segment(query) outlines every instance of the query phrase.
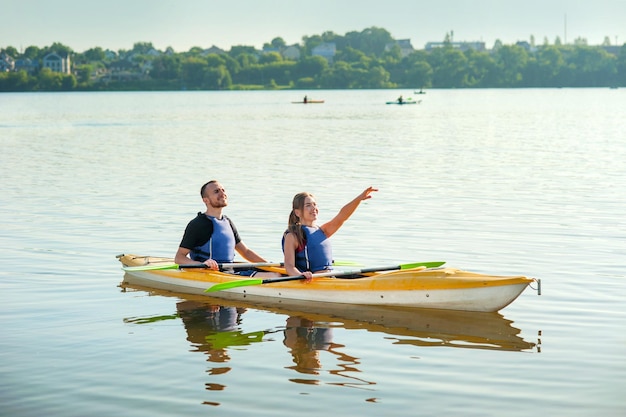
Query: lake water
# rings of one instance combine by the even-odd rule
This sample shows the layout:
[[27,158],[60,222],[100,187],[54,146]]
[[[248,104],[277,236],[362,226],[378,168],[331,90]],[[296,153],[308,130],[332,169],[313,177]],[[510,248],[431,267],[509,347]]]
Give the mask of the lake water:
[[[626,89],[531,89],[527,90],[429,90],[415,106],[384,105],[400,94],[410,98],[412,91],[317,91],[308,98],[325,99],[325,104],[295,105],[305,92],[209,92],[0,94],[0,248],[3,256],[0,271],[0,414],[8,416],[219,416],[318,416],[323,414],[373,416],[622,416],[626,414],[626,273]],[[282,307],[240,304],[119,286],[125,277],[115,256],[122,252],[173,257],[187,222],[203,208],[198,188],[209,179],[219,179],[228,191],[230,203],[225,212],[234,220],[246,244],[271,261],[281,261],[280,241],[294,193],[307,190],[316,195],[324,221],[370,184],[381,190],[363,204],[332,240],[335,258],[371,266],[443,259],[450,266],[495,275],[525,275],[542,279],[542,296],[529,287],[514,303],[495,314],[403,310],[391,312],[364,308],[321,309],[308,305]]]

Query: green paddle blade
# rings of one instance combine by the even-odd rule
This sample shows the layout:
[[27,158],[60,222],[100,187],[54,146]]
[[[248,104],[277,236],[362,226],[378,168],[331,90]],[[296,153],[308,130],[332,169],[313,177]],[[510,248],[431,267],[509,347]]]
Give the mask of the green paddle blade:
[[138,271],[157,270],[178,269],[180,265],[174,264],[166,264],[162,265],[154,264],[147,264],[149,265],[131,266],[124,266],[121,268],[125,271]]
[[264,331],[259,331],[248,333],[243,333],[240,331],[233,331],[231,332],[218,332],[214,334],[207,335],[205,338],[206,342],[211,345],[212,349],[223,349],[234,346],[246,346],[256,342],[261,342],[265,333]]
[[233,288],[244,286],[261,285],[264,281],[261,279],[251,279],[247,280],[242,280],[227,282],[222,283],[214,285],[205,290],[204,292],[213,292],[220,291]]
[[354,261],[344,260],[337,260],[333,261],[333,263],[334,266],[360,266],[363,264]]
[[431,262],[422,262],[416,263],[402,264],[399,269],[403,270],[407,269],[411,269],[424,266],[424,267],[429,268],[435,268],[441,266],[446,263],[444,262],[446,261],[435,261]]

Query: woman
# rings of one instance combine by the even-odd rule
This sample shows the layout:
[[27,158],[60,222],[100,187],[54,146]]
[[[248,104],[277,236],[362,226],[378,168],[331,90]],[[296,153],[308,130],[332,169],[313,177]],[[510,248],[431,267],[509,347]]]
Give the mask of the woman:
[[315,223],[319,212],[314,196],[309,193],[303,192],[294,196],[292,204],[292,210],[289,216],[288,228],[283,237],[284,266],[288,275],[304,275],[307,281],[311,280],[314,273],[324,272],[332,269],[332,249],[329,239],[353,213],[362,201],[371,198],[371,193],[379,190],[372,187],[368,187],[354,199],[345,205],[333,219],[318,227]]

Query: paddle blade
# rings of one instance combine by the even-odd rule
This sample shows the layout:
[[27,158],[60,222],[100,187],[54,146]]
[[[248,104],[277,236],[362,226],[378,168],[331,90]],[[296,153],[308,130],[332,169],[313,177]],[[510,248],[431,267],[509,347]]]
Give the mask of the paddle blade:
[[208,288],[203,292],[213,292],[225,290],[238,287],[247,286],[259,285],[263,284],[263,279],[250,279],[248,280],[243,280],[233,281],[217,284]]
[[361,266],[362,264],[357,262],[345,260],[335,260],[337,261],[333,261],[333,265],[336,266]]
[[147,264],[149,265],[133,266],[125,266],[121,268],[125,271],[136,271],[157,270],[178,269],[180,265],[174,264],[167,264],[163,265],[151,264]]
[[401,270],[417,268],[418,267],[435,268],[441,266],[446,263],[444,262],[446,261],[436,261],[432,262],[426,262],[412,263],[399,265]]

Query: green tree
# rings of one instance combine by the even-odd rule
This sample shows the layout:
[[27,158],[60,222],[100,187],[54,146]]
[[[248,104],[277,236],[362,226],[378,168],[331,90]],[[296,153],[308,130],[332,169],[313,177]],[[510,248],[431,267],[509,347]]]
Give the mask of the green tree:
[[25,49],[23,56],[23,58],[31,59],[32,60],[37,59],[40,55],[40,50],[41,49],[36,46],[30,46]]
[[402,52],[400,47],[395,43],[391,48],[383,53],[382,58],[386,66],[392,66],[399,63],[402,59]]
[[390,82],[394,83],[400,86],[412,88],[419,87],[427,87],[431,86],[432,80],[433,70],[428,61],[429,53],[423,51],[416,51],[402,59],[397,63],[391,62],[385,59],[385,68],[390,72]]
[[60,91],[64,85],[63,82],[63,73],[54,72],[48,68],[42,68],[38,75],[37,80],[37,85],[34,89],[41,91]]
[[428,87],[432,85],[433,74],[433,70],[430,64],[425,60],[421,60],[423,61],[418,61],[407,70],[405,74],[402,85],[409,87],[414,87],[416,86],[421,88]]
[[311,51],[316,47],[324,43],[324,41],[320,35],[309,36],[305,36],[302,38],[303,44],[303,52],[306,56],[310,56],[311,55]]
[[34,78],[28,75],[26,71],[21,70],[16,72],[8,72],[0,73],[0,92],[21,92],[33,90]]
[[194,46],[189,49],[185,55],[185,56],[190,57],[199,57],[203,54],[204,50],[204,49],[198,46]]
[[252,46],[244,46],[241,45],[237,46],[233,46],[229,52],[229,55],[234,58],[236,58],[240,55],[244,54],[251,55],[255,55],[256,53],[256,49]]
[[535,56],[529,59],[525,75],[528,82],[528,86],[539,87],[558,87],[562,86],[560,80],[561,75],[566,65],[563,55],[558,47],[554,46],[544,46],[539,48]]
[[294,69],[294,73],[297,78],[304,78],[308,77],[313,78],[320,76],[329,66],[328,61],[322,57],[318,56],[312,56],[308,57],[304,57],[299,61]]
[[335,61],[343,61],[349,63],[361,63],[363,69],[368,67],[366,63],[370,61],[364,52],[354,48],[348,46],[339,52],[335,57]]
[[320,77],[320,85],[324,88],[328,88],[335,89],[333,88],[345,89],[350,88],[353,77],[352,69],[348,63],[344,61],[339,61],[333,67],[328,67]]
[[286,43],[282,37],[277,37],[273,39],[270,44],[273,48],[281,49],[286,47]]
[[617,61],[617,80],[614,86],[619,86],[626,87],[626,43],[620,49]]
[[283,59],[279,52],[270,52],[262,55],[259,59],[259,64],[270,64],[277,63],[283,61]]
[[575,70],[574,87],[606,87],[614,84],[617,79],[617,58],[604,50],[599,48],[595,48],[584,45],[580,45],[575,47],[570,61]]
[[60,89],[63,91],[71,91],[75,89],[77,85],[77,81],[76,77],[72,74],[64,74],[62,77],[61,81],[61,85]]
[[525,49],[516,45],[504,45],[495,53],[494,57],[498,71],[499,78],[495,87],[517,87],[522,86],[523,78],[523,72],[528,60],[528,56]]
[[181,77],[184,84],[187,88],[192,89],[198,89],[203,86],[205,73],[207,72],[208,68],[207,62],[203,59],[191,57],[192,58],[186,58],[182,63],[182,70]]
[[97,47],[89,49],[82,54],[87,62],[102,61],[106,60],[105,59],[105,54],[104,50],[100,47]]
[[131,52],[135,54],[144,55],[151,51],[155,49],[152,43],[150,42],[138,42],[133,45],[133,48]]
[[379,65],[373,66],[365,73],[362,81],[357,88],[369,88],[373,89],[386,88],[394,88],[396,85],[390,81],[390,76],[389,72]]
[[79,85],[85,86],[89,84],[92,75],[95,71],[95,65],[85,64],[78,65],[74,64],[74,72],[76,75],[76,80]]
[[19,52],[16,48],[11,46],[7,46],[6,48],[0,50],[9,56],[15,59],[19,57]]
[[465,79],[465,87],[488,87],[495,84],[496,62],[490,54],[486,52],[480,52],[473,49],[469,49],[463,53],[467,59],[467,71]]
[[152,69],[150,74],[152,78],[159,80],[173,81],[179,79],[182,74],[182,64],[180,56],[172,55],[162,55],[155,58],[152,62]]
[[39,57],[42,58],[46,55],[50,53],[55,53],[61,56],[73,56],[73,51],[70,47],[57,42],[55,42],[49,47],[44,48],[40,50],[40,53]]
[[437,48],[430,53],[428,61],[433,69],[433,87],[440,88],[457,88],[464,87],[466,83],[466,75],[467,59],[461,51],[450,46],[447,47]]
[[394,40],[390,33],[384,29],[376,27],[371,27],[359,32],[348,32],[345,37],[346,45],[360,51],[366,55],[371,55],[377,57],[381,57],[385,50],[386,45],[393,42]]
[[[220,54],[219,56],[226,68],[231,74],[235,74],[239,71],[241,66],[237,60],[226,54]],[[206,58],[208,59],[211,56],[209,55],[210,56]]]
[[225,65],[219,65],[221,66],[206,68],[204,76],[204,86],[209,89],[218,89],[218,90],[231,88],[232,83],[232,79],[228,70]]

